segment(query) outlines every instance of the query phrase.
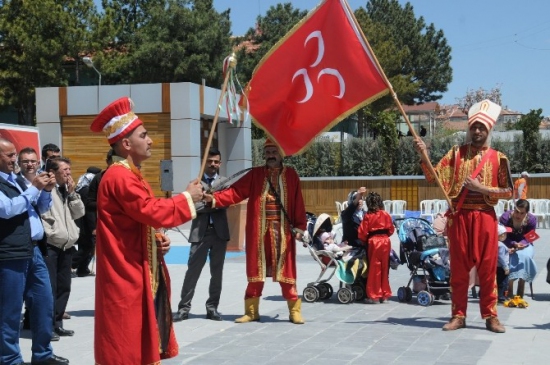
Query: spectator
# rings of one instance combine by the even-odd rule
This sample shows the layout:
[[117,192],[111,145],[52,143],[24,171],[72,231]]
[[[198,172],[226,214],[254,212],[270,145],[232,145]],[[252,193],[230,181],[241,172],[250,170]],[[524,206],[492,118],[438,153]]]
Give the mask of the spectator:
[[40,171],[44,171],[46,167],[46,161],[49,159],[56,157],[60,157],[60,148],[56,145],[52,143],[47,143],[49,144],[44,145],[41,152],[42,164]]
[[427,133],[427,132],[426,128],[422,125],[420,127],[420,135],[421,137],[425,137]]
[[498,301],[502,303],[507,300],[506,296],[508,288],[508,276],[510,271],[509,268],[509,248],[504,244],[505,239],[506,241],[507,233],[511,233],[512,229],[501,224],[498,224],[498,238],[499,242],[498,249],[497,277],[498,295]]
[[518,280],[516,295],[523,297],[525,282],[531,283],[534,279],[537,273],[537,267],[534,258],[534,248],[533,243],[525,235],[536,230],[537,223],[537,219],[533,214],[529,213],[530,207],[529,201],[522,199],[518,199],[515,204],[514,210],[510,210],[504,213],[500,218],[500,223],[506,227],[510,227],[512,231],[508,234],[504,242],[510,250],[510,264],[509,285],[508,294],[510,298],[514,296],[513,284],[515,280]]
[[27,188],[31,186],[33,181],[36,176],[38,172],[38,160],[36,152],[32,147],[27,147],[22,149],[19,153],[18,158],[18,163],[21,169],[19,174],[23,179]]
[[51,170],[46,172],[55,174],[56,186],[51,194],[53,204],[50,210],[41,214],[48,245],[48,254],[45,260],[48,268],[54,300],[54,332],[60,336],[74,336],[74,331],[63,328],[63,317],[69,298],[71,290],[71,269],[73,248],[79,237],[79,229],[76,224],[75,220],[83,216],[85,212],[85,207],[80,197],[75,191],[75,184],[71,176],[71,164],[69,159],[58,157],[50,159]]
[[24,363],[20,350],[19,342],[21,311],[24,300],[31,309],[30,321],[32,328],[32,354],[31,363],[59,365],[70,363],[67,359],[54,355],[51,344],[52,330],[53,299],[47,270],[38,242],[43,239],[44,231],[37,211],[46,212],[51,206],[51,191],[55,185],[55,179],[45,172],[38,175],[29,187],[13,173],[17,154],[13,143],[0,137],[0,227],[0,308],[0,322],[2,326],[2,334],[0,338],[0,363],[8,365]]
[[[80,230],[78,242],[77,241],[78,250],[73,256],[72,268],[76,270],[76,275],[79,277],[84,277],[93,274],[89,269],[89,265],[94,254],[95,242],[92,234],[92,230],[95,229],[95,218],[96,214],[95,210],[92,212],[85,208],[85,215],[75,221]],[[89,191],[89,187],[94,178],[102,170],[96,167],[89,167],[85,174],[81,175],[77,183],[75,191],[79,194],[82,201],[85,205],[88,199]],[[90,223],[93,219],[94,224],[93,229]],[[95,216],[92,218],[88,217],[91,215]]]
[[343,232],[343,237],[342,242],[347,241],[347,244],[351,246],[362,246],[363,244],[358,238],[357,233],[363,219],[364,214],[363,205],[364,203],[363,198],[367,191],[366,187],[361,187],[355,192],[351,192],[348,196],[348,206],[342,211],[341,216]]
[[527,199],[528,187],[528,179],[530,176],[527,171],[523,171],[521,174],[520,178],[515,181],[514,186],[514,198],[517,199]]
[[[209,296],[206,302],[206,319],[221,321],[222,317],[218,311],[218,307],[222,288],[222,277],[229,232],[226,208],[216,209],[205,206],[203,201],[195,204],[197,216],[192,222],[189,239],[191,244],[187,270],[181,292],[181,299],[178,305],[178,311],[172,318],[176,322],[188,319],[192,299],[194,295],[196,285],[208,255],[210,262],[210,270],[211,276],[209,290]],[[219,174],[219,170],[221,163],[221,153],[216,149],[211,149],[208,154],[206,167],[202,182],[204,190],[209,190],[223,179]]]

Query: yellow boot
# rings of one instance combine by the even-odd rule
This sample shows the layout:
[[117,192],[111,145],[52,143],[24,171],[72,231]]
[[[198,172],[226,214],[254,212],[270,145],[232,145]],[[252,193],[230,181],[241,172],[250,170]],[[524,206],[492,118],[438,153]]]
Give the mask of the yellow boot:
[[288,300],[287,302],[290,314],[289,317],[290,322],[294,323],[295,324],[304,324],[305,322],[302,317],[301,312],[301,299],[297,299],[296,301]]
[[256,298],[251,298],[245,299],[245,314],[241,317],[237,318],[234,323],[246,323],[254,321],[259,321],[260,319],[258,308],[259,306],[259,297],[254,297]]

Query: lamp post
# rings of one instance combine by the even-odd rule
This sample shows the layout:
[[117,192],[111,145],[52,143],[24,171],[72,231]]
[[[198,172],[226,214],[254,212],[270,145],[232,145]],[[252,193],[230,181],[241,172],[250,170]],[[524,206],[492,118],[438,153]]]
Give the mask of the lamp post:
[[89,67],[94,69],[94,71],[98,74],[99,78],[98,88],[97,95],[98,111],[99,109],[99,96],[101,84],[101,79],[102,75],[101,74],[94,65],[94,64],[91,57],[87,57],[87,56],[82,59],[85,65]]

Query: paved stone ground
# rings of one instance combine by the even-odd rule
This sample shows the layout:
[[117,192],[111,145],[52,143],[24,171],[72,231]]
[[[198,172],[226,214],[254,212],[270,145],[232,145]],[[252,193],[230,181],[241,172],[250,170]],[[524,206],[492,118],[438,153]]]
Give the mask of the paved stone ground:
[[[486,330],[484,322],[480,317],[477,300],[470,298],[467,329],[444,333],[441,328],[450,316],[450,302],[441,300],[428,307],[421,307],[414,298],[410,303],[398,303],[396,296],[399,287],[407,284],[410,274],[405,265],[391,272],[391,285],[395,295],[388,304],[366,305],[361,303],[343,304],[338,302],[335,295],[328,301],[302,304],[306,325],[294,325],[288,322],[288,309],[280,294],[279,284],[267,282],[260,304],[261,323],[236,324],[232,321],[243,313],[243,298],[246,282],[243,256],[227,258],[224,271],[224,286],[219,310],[225,319],[221,322],[206,320],[204,304],[207,297],[209,274],[207,266],[199,281],[189,320],[174,324],[180,348],[180,356],[162,362],[167,365],[194,364],[206,365],[235,364],[363,364],[367,363],[420,365],[441,364],[478,364],[482,365],[503,364],[533,364],[546,363],[550,338],[550,286],[546,282],[546,262],[550,255],[550,230],[540,229],[540,238],[536,243],[536,256],[539,272],[533,285],[536,298],[526,297],[530,308],[524,309],[499,307],[499,315],[507,330],[506,334],[495,334]],[[73,318],[65,322],[65,328],[75,330],[75,336],[53,343],[55,353],[70,359],[71,364],[84,365],[93,364],[94,277],[75,278],[68,309]],[[298,245],[298,286],[299,292],[320,273],[320,269],[307,250]],[[176,308],[186,268],[185,264],[171,264],[173,310]],[[24,358],[30,360],[30,343],[28,331],[23,331],[21,341]],[[186,242],[179,233],[170,231],[174,246],[186,246]],[[391,243],[397,251],[399,244],[395,234]],[[337,278],[330,280],[334,287],[338,286]]]

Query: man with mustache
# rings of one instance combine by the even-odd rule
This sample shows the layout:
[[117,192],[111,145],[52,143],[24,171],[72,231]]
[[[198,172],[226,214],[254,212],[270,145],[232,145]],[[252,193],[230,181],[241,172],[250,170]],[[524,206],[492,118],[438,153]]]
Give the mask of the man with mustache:
[[[512,185],[508,159],[504,154],[490,148],[490,133],[500,114],[501,107],[487,99],[473,105],[468,112],[468,128],[465,145],[454,146],[443,158],[435,168],[442,185],[451,200],[454,213],[448,212],[447,231],[449,242],[451,265],[452,317],[448,323],[443,326],[443,330],[450,331],[466,327],[466,313],[468,297],[469,275],[471,268],[476,267],[479,276],[480,288],[480,309],[482,318],[486,320],[486,328],[491,332],[502,333],[506,330],[497,317],[497,297],[496,272],[498,253],[498,239],[497,228],[498,224],[494,208],[499,199],[509,199],[512,195]],[[416,150],[423,154],[427,147],[420,138],[416,138],[414,142]],[[428,181],[434,181],[435,177],[429,172],[423,160],[422,167]]]
[[289,319],[294,324],[304,324],[301,314],[301,303],[296,290],[296,240],[301,240],[307,223],[305,208],[301,191],[299,178],[295,170],[283,165],[281,154],[276,144],[267,139],[263,148],[267,165],[253,168],[228,189],[205,196],[205,202],[212,203],[212,207],[226,207],[248,198],[247,209],[246,242],[246,268],[248,284],[245,294],[245,315],[235,320],[239,324],[259,320],[259,301],[267,277],[271,277],[280,284],[283,296],[287,301],[290,314]]

